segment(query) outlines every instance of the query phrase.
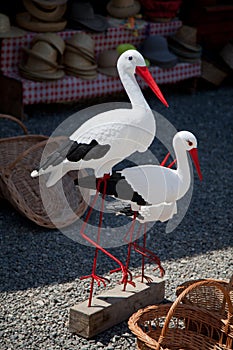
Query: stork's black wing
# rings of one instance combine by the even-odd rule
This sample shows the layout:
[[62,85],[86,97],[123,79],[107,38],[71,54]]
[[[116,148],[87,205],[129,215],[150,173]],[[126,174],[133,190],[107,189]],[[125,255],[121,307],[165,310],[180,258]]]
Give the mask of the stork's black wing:
[[[106,195],[110,195],[123,200],[126,200],[137,203],[139,205],[148,205],[148,204],[143,198],[141,195],[134,191],[130,184],[127,181],[124,176],[123,176],[118,172],[113,172],[109,179],[106,180]],[[96,189],[97,187],[97,183],[98,179],[97,179],[92,175],[84,177],[75,180],[75,184],[81,187],[92,189]],[[103,194],[104,190],[104,182],[101,182],[99,189],[99,192]]]
[[108,144],[104,145],[100,145],[96,140],[92,140],[89,144],[83,143],[79,143],[75,141],[68,139],[55,151],[50,155],[47,158],[43,164],[41,165],[41,169],[46,170],[50,165],[55,166],[61,163],[66,159],[72,162],[77,162],[82,159],[87,161],[93,159],[97,159],[101,158],[109,151],[110,147]]

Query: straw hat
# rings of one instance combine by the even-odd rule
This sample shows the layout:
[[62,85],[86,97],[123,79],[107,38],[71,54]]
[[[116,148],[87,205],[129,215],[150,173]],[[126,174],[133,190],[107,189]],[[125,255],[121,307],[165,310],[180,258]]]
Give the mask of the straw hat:
[[20,37],[24,35],[25,35],[25,31],[21,29],[10,25],[10,22],[9,17],[4,14],[0,13],[0,38],[7,38]]
[[170,68],[176,65],[178,61],[178,60],[177,56],[170,52],[168,48],[168,44],[166,38],[160,35],[153,35],[148,37],[147,37],[140,47],[140,51],[146,58],[150,60],[151,63],[153,63],[162,68]]
[[42,41],[38,41],[33,45],[32,49],[24,48],[22,49],[29,55],[31,55],[38,58],[43,61],[48,63],[51,66],[57,68],[58,64],[57,63],[57,50],[54,48],[48,43]]
[[71,3],[68,13],[69,28],[70,27],[74,29],[80,29],[80,25],[83,26],[88,29],[98,32],[102,32],[106,30],[109,26],[107,19],[107,18],[98,14],[95,14],[92,5],[88,2],[84,2],[77,0],[73,0]]
[[85,79],[93,79],[97,77],[97,64],[94,62],[86,58],[81,54],[80,54],[75,50],[72,47],[71,51],[70,48],[66,46],[66,50],[65,50],[63,62],[65,66],[65,70],[67,74],[80,77],[80,78]]
[[64,75],[64,71],[60,67],[57,62],[58,50],[50,44],[44,41],[35,41],[31,49],[25,48],[22,50],[27,54],[27,58],[26,62],[21,64],[19,67],[21,73],[24,77],[35,80],[53,80],[62,78]]
[[105,50],[101,52],[100,53],[98,57],[97,64],[98,62],[98,71],[103,74],[114,77],[117,77],[118,75],[117,66],[117,62],[120,55],[117,50],[113,50],[115,49],[111,50]]
[[82,56],[86,59],[92,62],[93,63],[97,62],[96,61],[95,58],[94,53],[91,54],[76,47],[71,44],[70,44],[66,42],[66,49],[67,49],[71,52],[75,52],[73,53],[78,54]]
[[197,30],[196,28],[185,25],[183,25],[183,26],[179,28],[175,35],[169,37],[169,41],[172,42],[174,41],[175,42],[192,51],[199,52],[201,51],[201,47],[199,44],[198,46],[196,40],[197,34]]
[[65,13],[67,7],[66,3],[60,5],[56,5],[48,7],[43,7],[42,4],[37,4],[39,3],[32,1],[34,0],[23,0],[23,3],[27,11],[35,18],[45,22],[53,22],[58,21],[62,18]]
[[66,3],[67,3],[68,0],[33,0],[33,2],[34,2],[45,8],[46,8],[50,9],[48,8],[54,7],[58,5],[62,5]]
[[140,3],[136,0],[110,0],[108,4],[107,5],[107,10],[110,15],[117,18],[126,18],[134,16],[140,12],[140,7],[141,9]]
[[[61,79],[64,75],[65,74],[63,70],[59,70],[57,69],[51,68],[47,70],[35,71],[28,70],[23,64],[19,65],[19,69],[22,76],[30,80],[41,81],[48,81]],[[40,66],[39,60],[32,62],[36,67],[36,64],[39,68]]]
[[94,59],[94,57],[95,43],[91,36],[83,32],[78,32],[66,40],[66,44],[76,49],[91,59]]
[[92,70],[97,68],[97,65],[93,65],[93,63],[82,56],[69,50],[70,49],[66,49],[64,55],[63,61],[64,65],[73,68],[75,68],[83,70]]
[[54,22],[43,22],[38,20],[34,18],[27,12],[22,12],[24,13],[18,13],[16,16],[16,21],[19,26],[29,31],[36,32],[56,32],[61,31],[66,27],[67,21],[62,19],[62,20]]
[[83,79],[95,79],[97,76],[97,66],[95,58],[94,50],[95,46],[94,40],[87,34],[82,32],[78,32],[71,37],[66,40],[66,48],[63,61],[65,68],[66,73],[70,75],[77,76]]
[[56,48],[58,52],[62,55],[63,55],[65,48],[65,42],[58,34],[48,32],[46,33],[35,35],[31,42],[33,46],[36,42],[40,41],[49,43],[52,47]]

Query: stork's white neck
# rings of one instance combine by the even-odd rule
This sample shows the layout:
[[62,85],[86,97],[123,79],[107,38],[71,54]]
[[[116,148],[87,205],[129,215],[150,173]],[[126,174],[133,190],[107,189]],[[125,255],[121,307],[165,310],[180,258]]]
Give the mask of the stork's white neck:
[[136,108],[134,107],[139,106],[146,108],[146,109],[150,109],[150,108],[144,97],[140,88],[133,73],[131,74],[127,72],[119,70],[119,75],[122,83],[129,98],[132,105],[132,108]]
[[187,152],[184,147],[183,141],[182,141],[179,137],[174,139],[173,144],[174,149],[176,158],[177,160],[177,174],[180,180],[180,185],[178,198],[176,199],[179,199],[188,191],[190,184],[191,179],[190,174],[190,170]]

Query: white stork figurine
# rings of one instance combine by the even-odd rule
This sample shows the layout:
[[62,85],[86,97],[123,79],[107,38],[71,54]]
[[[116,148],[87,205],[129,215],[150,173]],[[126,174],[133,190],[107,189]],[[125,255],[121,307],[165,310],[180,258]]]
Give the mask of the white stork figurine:
[[[45,174],[50,174],[46,184],[48,187],[53,186],[59,180],[69,171],[89,168],[94,169],[95,176],[99,179],[99,183],[105,184],[107,178],[111,175],[113,166],[132,154],[137,151],[142,152],[146,151],[152,142],[155,136],[156,128],[154,116],[141,91],[135,77],[135,73],[139,74],[147,83],[163,104],[168,105],[161,92],[146,66],[145,60],[139,52],[135,50],[128,50],[119,57],[117,64],[119,75],[122,83],[131,102],[132,109],[116,109],[104,112],[94,116],[79,127],[60,148],[53,153],[41,164],[39,169],[32,171],[31,176],[36,177]],[[86,221],[80,234],[89,242],[96,247],[96,252],[93,267],[92,274],[83,278],[92,277],[91,291],[89,301],[90,307],[94,280],[104,283],[104,279],[95,274],[98,248],[119,264],[123,273],[123,281],[127,284],[127,272],[124,266],[121,262],[91,239],[84,232]],[[102,221],[102,214],[100,211],[100,225]],[[85,219],[88,220],[90,215]]]
[[[125,208],[121,206],[119,213],[133,217],[133,222],[129,232],[132,239],[133,233],[134,223],[136,219],[142,223],[146,223],[150,221],[159,221],[163,222],[172,218],[177,212],[177,207],[176,202],[186,194],[190,186],[191,179],[187,151],[191,155],[199,177],[202,181],[202,176],[199,163],[197,149],[197,142],[196,138],[191,132],[185,131],[180,131],[173,137],[173,146],[177,163],[177,169],[166,168],[160,165],[143,165],[130,167],[113,173],[107,181],[106,190],[106,194],[119,199],[126,204]],[[90,176],[74,181],[81,187],[95,188],[96,180]],[[153,259],[153,257],[144,246],[141,253]],[[129,249],[126,267],[128,268],[130,253]],[[101,185],[98,192],[102,192],[102,187]],[[139,247],[135,246],[139,252]],[[130,238],[130,247],[132,242]],[[159,261],[154,260],[159,264]]]
[[76,170],[90,168],[94,169],[96,178],[101,178],[106,174],[111,174],[113,166],[132,154],[137,151],[142,152],[146,151],[154,139],[156,131],[155,119],[153,114],[143,95],[139,86],[135,78],[135,73],[139,74],[148,84],[152,90],[167,107],[168,105],[161,92],[148,70],[143,57],[137,50],[128,50],[119,57],[117,65],[118,70],[121,81],[127,93],[132,105],[132,109],[115,109],[101,113],[89,119],[70,136],[68,141],[64,144],[55,152],[41,165],[39,170],[32,171],[31,176],[36,177],[43,174],[50,173],[47,183],[48,187],[52,186],[68,172],[71,170]]

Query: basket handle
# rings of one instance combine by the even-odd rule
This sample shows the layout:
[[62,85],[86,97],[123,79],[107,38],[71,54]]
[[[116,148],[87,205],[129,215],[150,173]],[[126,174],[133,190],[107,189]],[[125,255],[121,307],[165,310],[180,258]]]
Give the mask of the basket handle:
[[227,288],[230,290],[232,287],[233,289],[233,273],[229,280],[229,282]]
[[32,136],[39,137],[40,137],[40,140],[35,144],[31,146],[19,154],[13,162],[7,167],[9,173],[10,172],[11,172],[18,162],[24,158],[28,153],[29,152],[33,151],[34,153],[37,148],[42,146],[43,145],[45,146],[48,140],[48,138],[47,136],[39,135],[34,135]]
[[171,319],[177,307],[185,296],[192,290],[201,286],[215,286],[220,290],[221,290],[225,298],[228,305],[228,320],[232,317],[233,311],[233,306],[231,302],[230,296],[227,289],[217,282],[213,280],[207,280],[204,280],[193,283],[184,290],[182,292],[177,298],[169,310],[166,317],[165,322],[158,340],[158,343],[157,350],[161,349],[160,348],[160,346],[165,336]]
[[28,133],[28,131],[26,127],[20,120],[15,117],[8,115],[4,114],[0,114],[0,118],[5,119],[7,119],[17,123],[20,126],[26,136]]

